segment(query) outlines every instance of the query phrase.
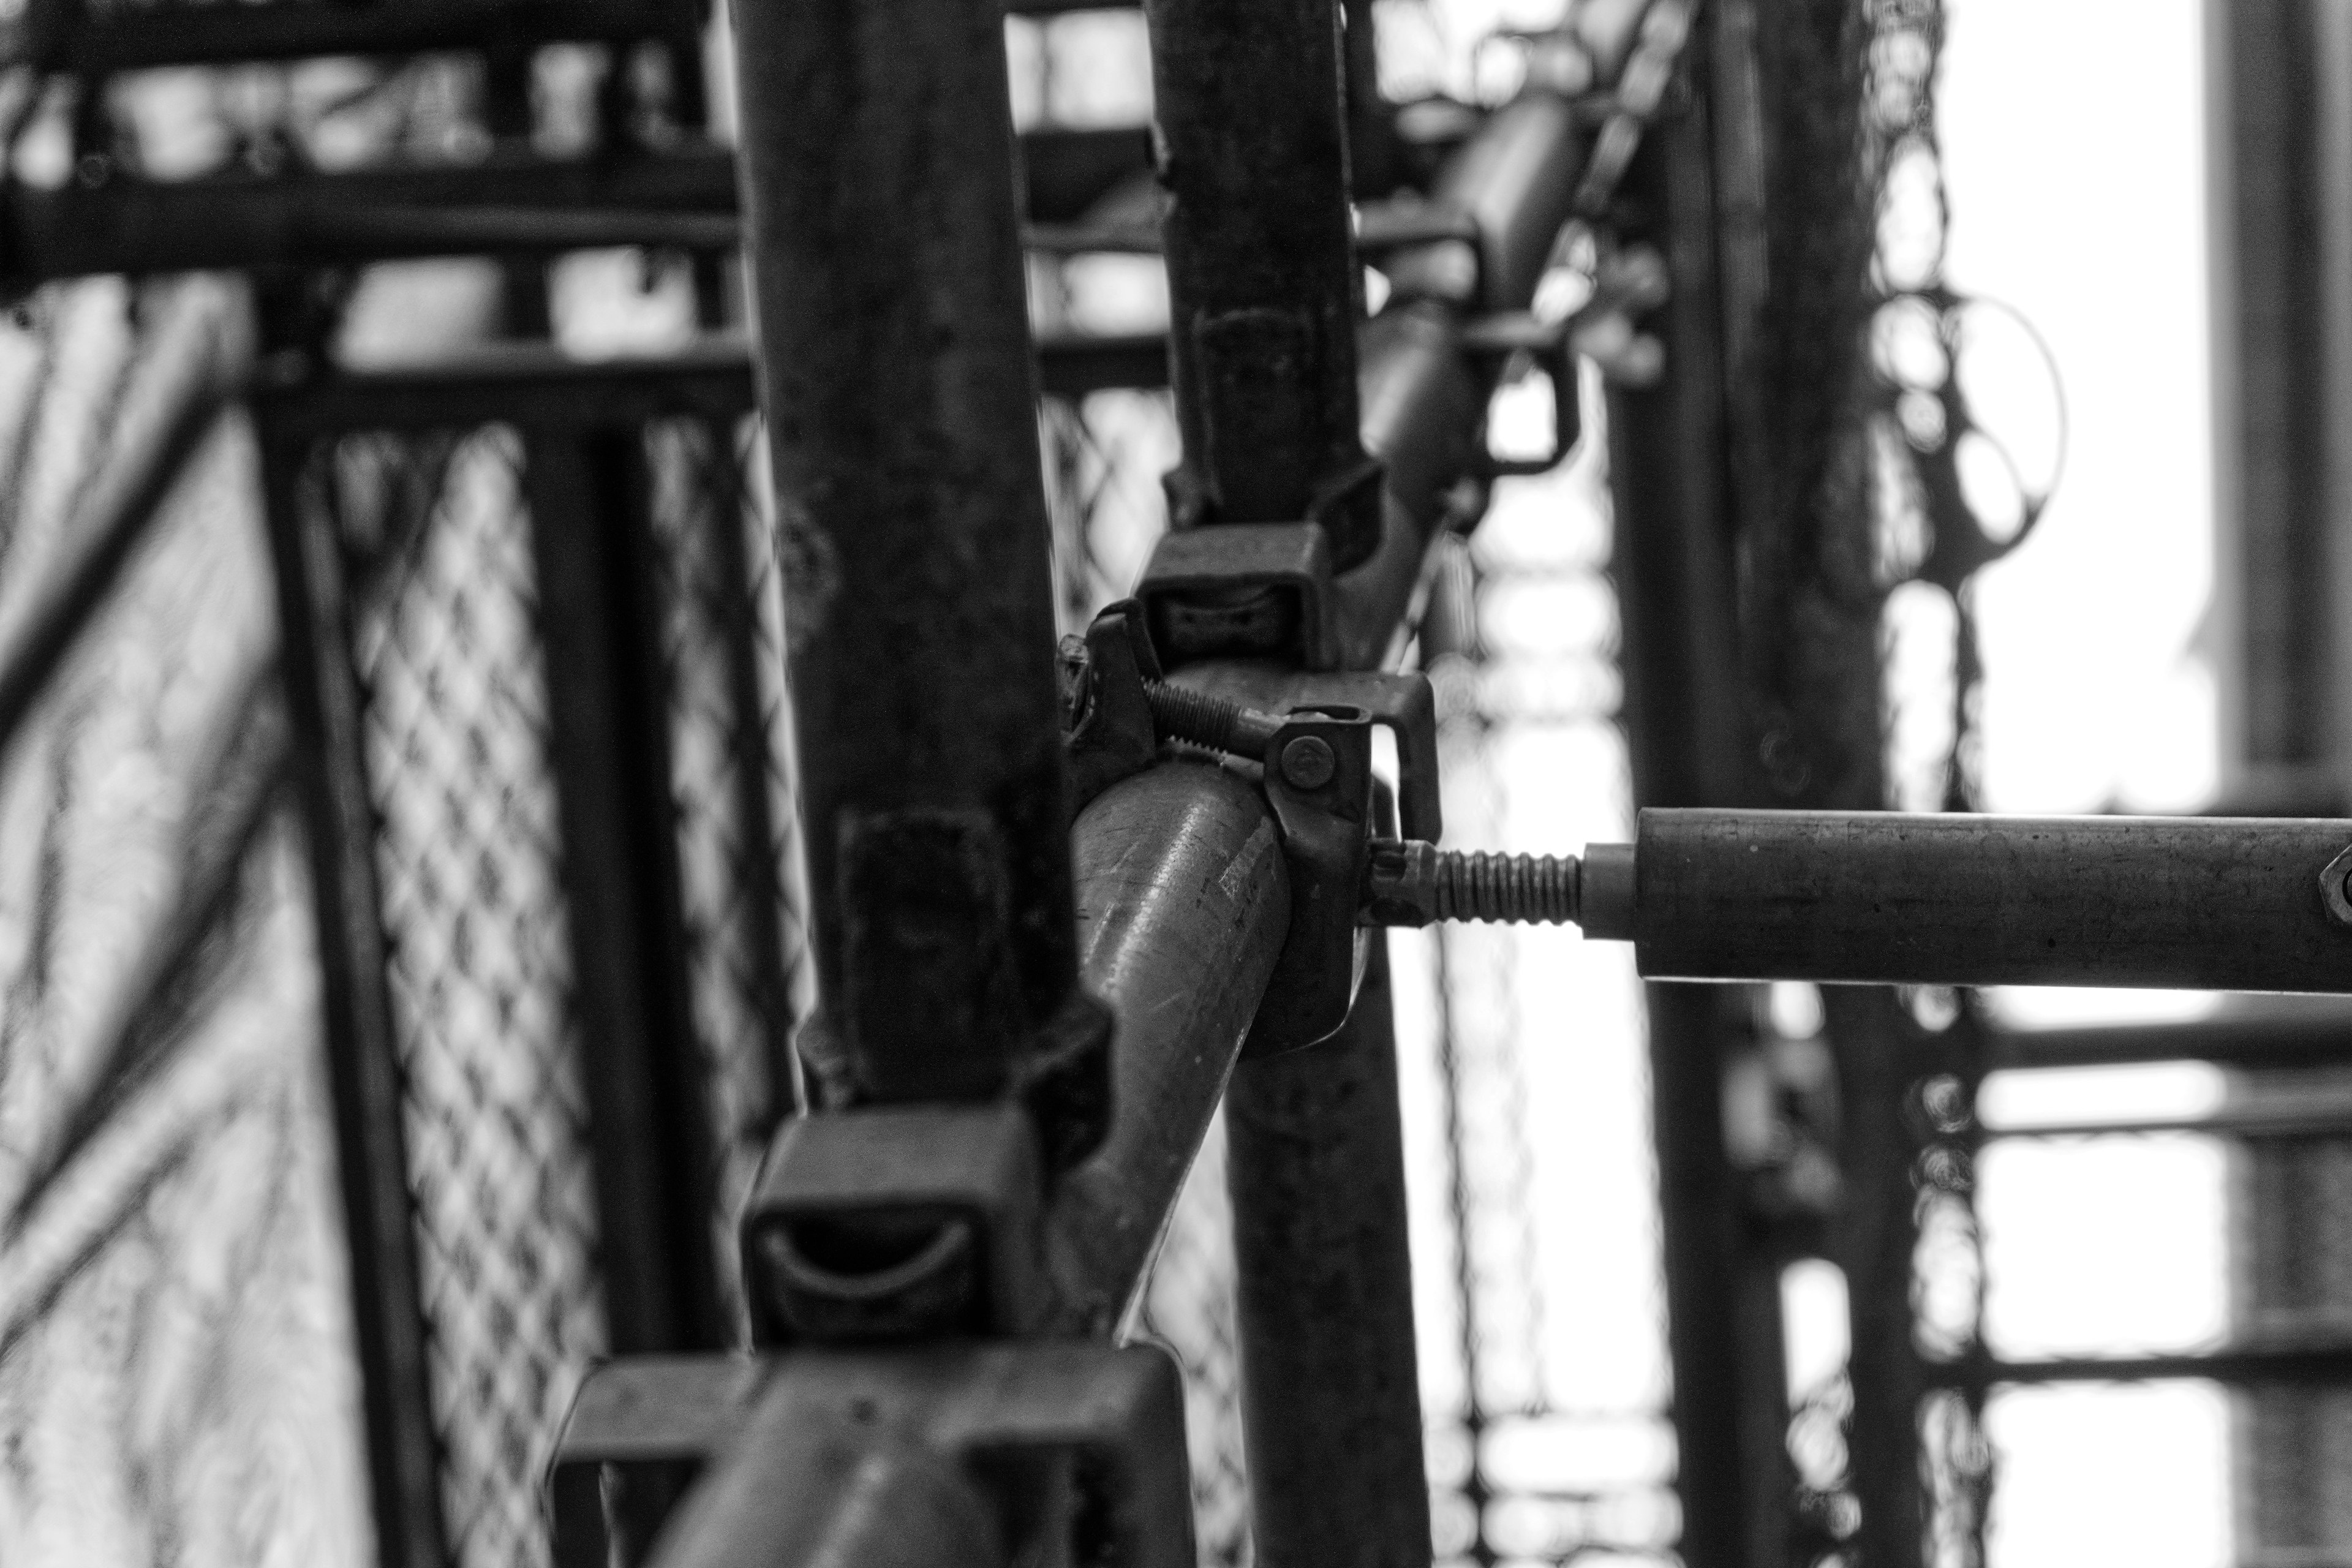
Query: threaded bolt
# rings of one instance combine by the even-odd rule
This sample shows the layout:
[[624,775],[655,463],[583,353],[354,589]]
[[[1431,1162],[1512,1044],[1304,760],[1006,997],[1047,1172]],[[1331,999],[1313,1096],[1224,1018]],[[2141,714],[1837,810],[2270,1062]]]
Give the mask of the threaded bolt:
[[1279,725],[1279,721],[1213,695],[1149,679],[1142,683],[1156,729],[1161,735],[1215,751],[1255,758]]
[[1574,923],[1579,915],[1577,858],[1453,851],[1438,856],[1435,906],[1438,919],[1539,923]]
[[1574,923],[1580,915],[1578,858],[1443,851],[1419,841],[1377,841],[1371,846],[1366,902],[1370,916],[1381,924],[1422,925],[1436,919],[1538,923]]

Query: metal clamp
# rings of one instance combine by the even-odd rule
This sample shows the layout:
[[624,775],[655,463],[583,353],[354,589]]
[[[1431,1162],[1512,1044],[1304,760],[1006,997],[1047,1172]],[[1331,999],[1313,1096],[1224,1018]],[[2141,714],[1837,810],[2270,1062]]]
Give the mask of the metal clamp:
[[1037,1320],[1045,1298],[1040,1239],[1044,1179],[1036,1124],[1016,1102],[869,1107],[802,1116],[784,1125],[769,1154],[741,1221],[741,1246],[754,1343],[768,1347],[801,1341],[861,1342],[958,1332],[1019,1332]]
[[[1427,677],[1418,673],[1299,671],[1256,661],[1222,661],[1182,672],[1169,684],[1246,709],[1278,714],[1298,708],[1341,706],[1364,710],[1375,725],[1390,731],[1397,750],[1399,806],[1403,834],[1433,841],[1442,836],[1442,803],[1434,696]],[[1242,747],[1255,757],[1256,748]]]
[[1127,598],[1099,611],[1083,637],[1064,637],[1059,652],[1065,769],[1073,819],[1094,797],[1113,784],[1151,764],[1159,744],[1147,694],[1148,683],[1159,681],[1162,672],[1139,601]]
[[1502,369],[1522,354],[1549,377],[1555,393],[1551,435],[1544,457],[1534,458],[1504,458],[1483,450],[1477,463],[1477,477],[1492,478],[1538,475],[1556,468],[1571,455],[1581,434],[1580,384],[1571,332],[1575,318],[1548,321],[1527,311],[1507,311],[1476,318],[1463,326],[1461,342],[1465,354],[1499,363]]
[[720,1563],[1045,1562],[1139,1568],[1191,1568],[1194,1554],[1180,1377],[1165,1352],[1150,1346],[1027,1342],[882,1351],[806,1350],[749,1363],[730,1357],[638,1358],[599,1366],[585,1378],[559,1438],[547,1481],[558,1568],[602,1568],[655,1559],[667,1568],[713,1568]]
[[1369,955],[1368,934],[1356,920],[1371,836],[1370,716],[1360,708],[1331,705],[1295,709],[1268,739],[1264,751],[1266,795],[1282,832],[1291,900],[1290,925],[1243,1050],[1244,1059],[1262,1058],[1313,1045],[1335,1033],[1347,1019]]
[[1163,534],[1136,587],[1153,644],[1173,667],[1196,658],[1222,656],[1268,657],[1317,671],[1332,669],[1340,662],[1329,542],[1319,523],[1222,523]]

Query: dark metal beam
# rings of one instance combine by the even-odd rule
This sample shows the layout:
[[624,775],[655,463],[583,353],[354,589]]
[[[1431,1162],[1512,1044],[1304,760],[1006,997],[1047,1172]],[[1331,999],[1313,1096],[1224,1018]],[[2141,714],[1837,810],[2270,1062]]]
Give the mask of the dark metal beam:
[[1358,401],[1356,326],[1362,314],[1361,283],[1353,255],[1338,7],[1332,0],[1157,0],[1149,7],[1161,182],[1170,196],[1163,229],[1171,304],[1171,354],[1184,455],[1172,523],[1323,521],[1337,569],[1353,566],[1372,552],[1380,530],[1379,488],[1365,468]]
[[[1170,354],[1184,458],[1171,481],[1171,527],[1310,521],[1320,525],[1337,573],[1377,557],[1391,508],[1380,468],[1368,458],[1357,354],[1363,288],[1353,244],[1340,11],[1332,0],[1151,0],[1150,6],[1160,180],[1169,195],[1161,233],[1171,295]],[[1412,1568],[1430,1560],[1429,1527],[1388,987],[1367,984],[1340,1035],[1294,1058],[1244,1065],[1228,1092],[1228,1184],[1235,1216],[1239,1349],[1255,1553],[1269,1568]],[[1359,668],[1383,657],[1406,605],[1398,599],[1374,637],[1360,638]],[[1432,432],[1458,431],[1467,421],[1423,402]],[[1440,349],[1450,368],[1463,358],[1458,342]],[[1411,548],[1415,577],[1427,542]]]
[[[151,8],[129,11],[74,10],[69,19],[23,19],[0,29],[0,64],[37,62],[45,69],[92,78],[154,68],[465,51],[516,57],[557,43],[625,43],[642,39],[700,41],[707,7],[695,0],[402,0],[397,4],[343,5],[270,5]],[[1045,16],[1088,9],[1134,9],[1136,0],[1009,0],[1005,11],[1016,16]]]
[[2155,1380],[2202,1379],[2234,1384],[2341,1383],[2352,1379],[2352,1342],[2315,1341],[2308,1342],[2224,1346],[2210,1350],[2128,1356],[2066,1356],[2012,1361],[1994,1359],[1926,1366],[1926,1378],[1929,1385],[1961,1388],[2078,1383],[2136,1383]]
[[2334,1066],[2352,1062],[2352,1012],[2313,1009],[2295,1013],[2238,1015],[2226,1012],[2212,1017],[2168,1023],[2087,1026],[2023,1031],[1989,1031],[1991,1068],[2015,1070],[2192,1060],[2232,1067]]
[[1038,384],[1028,333],[1001,8],[986,0],[875,0],[856,6],[760,0],[736,10],[746,238],[787,581],[790,668],[822,1017],[803,1037],[823,1101],[989,1099],[1005,1089],[1036,1036],[1074,997],[1076,955],[1055,684],[1048,527],[1033,420]]
[[[1637,802],[1661,805],[1726,804],[1754,798],[1734,610],[1733,520],[1724,385],[1726,347],[1711,99],[1699,93],[1688,115],[1654,128],[1630,165],[1622,195],[1639,217],[1638,237],[1661,247],[1674,287],[1653,327],[1664,345],[1664,374],[1654,387],[1612,389],[1607,419],[1615,535],[1612,563],[1623,624],[1624,720]],[[1752,996],[1722,987],[1652,984],[1645,987],[1666,1309],[1682,1527],[1676,1551],[1691,1568],[1774,1568],[1787,1557],[1792,1476],[1785,1447],[1786,1409],[1777,1258],[1727,1157],[1722,1130],[1724,1059],[1753,1032]]]
[[707,1087],[694,1034],[680,895],[656,545],[646,511],[652,497],[640,426],[533,430],[525,438],[524,480],[533,548],[538,628],[546,652],[550,758],[557,800],[566,931],[572,945],[583,1079],[593,1142],[601,1285],[611,1347],[621,1353],[728,1348],[709,1218],[716,1206]]
[[[321,266],[388,258],[514,251],[537,253],[629,244],[703,251],[732,249],[739,238],[735,157],[725,146],[690,144],[666,152],[608,152],[591,158],[551,159],[507,149],[472,164],[390,167],[277,176],[227,174],[165,184],[121,176],[99,186],[9,187],[0,197],[0,275],[19,286],[52,279],[110,272],[145,273],[280,265]],[[1146,130],[1050,128],[1020,138],[1027,214],[1041,223],[1071,223],[1118,182],[1152,165]]]
[[280,607],[287,705],[296,742],[294,775],[307,820],[312,895],[319,913],[320,999],[361,1395],[376,1563],[383,1568],[446,1568],[450,1557],[441,1511],[439,1454],[406,1151],[405,1113],[388,980],[382,901],[374,854],[376,815],[367,779],[364,704],[350,654],[353,606],[347,562],[335,531],[306,515],[307,439],[274,430],[265,410],[259,420],[265,506]]
[[1234,1196],[1242,1390],[1255,1554],[1266,1564],[1330,1564],[1337,1568],[1409,1568],[1430,1561],[1431,1529],[1420,1410],[1393,1021],[1386,942],[1376,940],[1353,1013],[1339,1034],[1309,1050],[1239,1064],[1225,1097],[1229,1185]]

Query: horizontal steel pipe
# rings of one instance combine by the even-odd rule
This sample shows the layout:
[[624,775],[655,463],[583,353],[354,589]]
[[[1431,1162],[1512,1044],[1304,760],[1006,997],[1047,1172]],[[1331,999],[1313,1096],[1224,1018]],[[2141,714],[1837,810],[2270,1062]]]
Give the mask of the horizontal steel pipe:
[[1259,790],[1221,767],[1182,760],[1161,764],[1112,786],[1087,806],[1073,828],[1082,982],[1115,1011],[1112,1122],[1101,1148],[1056,1184],[1048,1217],[1049,1263],[1057,1296],[1057,1327],[1071,1332],[1108,1333],[1126,1313],[1221,1096],[1288,927],[1290,893],[1277,828]]
[[1991,1068],[2023,1070],[2196,1060],[2229,1067],[2305,1067],[2352,1065],[2352,1008],[2329,1005],[2277,1013],[2241,1014],[2226,1012],[2212,1017],[2159,1023],[2091,1026],[1992,1033],[1989,1041]]
[[[77,7],[71,19],[48,27],[21,18],[0,30],[0,63],[37,63],[46,68],[90,78],[164,67],[475,50],[496,56],[525,55],[553,43],[620,43],[646,38],[700,40],[704,6],[671,0],[403,0],[394,5],[166,6],[89,13]],[[1005,8],[1012,15],[1041,16],[1107,6],[1104,0],[1010,0]]]
[[[108,272],[146,273],[481,253],[491,250],[544,251],[625,245],[730,249],[738,242],[736,155],[722,145],[688,142],[668,151],[553,159],[504,149],[469,164],[401,166],[269,177],[234,174],[169,183],[119,177],[95,186],[13,187],[0,198],[0,273],[19,283]],[[1138,128],[1038,129],[1018,137],[1027,217],[1058,225],[1080,216],[1114,184],[1151,164],[1149,132]]]
[[2048,984],[2325,993],[2352,992],[2352,928],[2329,915],[2320,873],[2352,843],[2352,822],[2295,819],[2025,817],[1651,809],[1643,812],[1633,863],[1632,931],[1621,932],[1593,898],[1596,856],[1586,859],[1587,932],[1633,937],[1641,973],[1654,978],[1933,984],[1956,985]]

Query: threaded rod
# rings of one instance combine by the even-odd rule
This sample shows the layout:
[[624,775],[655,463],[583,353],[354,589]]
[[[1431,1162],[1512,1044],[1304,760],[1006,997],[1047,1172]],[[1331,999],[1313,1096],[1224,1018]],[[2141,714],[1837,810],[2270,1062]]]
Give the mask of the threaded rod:
[[1576,858],[1439,850],[1423,841],[1381,839],[1371,844],[1364,910],[1374,924],[1419,925],[1446,919],[1527,923],[1572,923],[1580,921],[1580,860]]
[[1227,753],[1255,757],[1279,726],[1279,721],[1223,699],[1162,681],[1146,679],[1143,684],[1156,729],[1164,736]]
[[1434,890],[1436,919],[1529,923],[1575,923],[1579,915],[1577,858],[1450,851],[1438,854]]

